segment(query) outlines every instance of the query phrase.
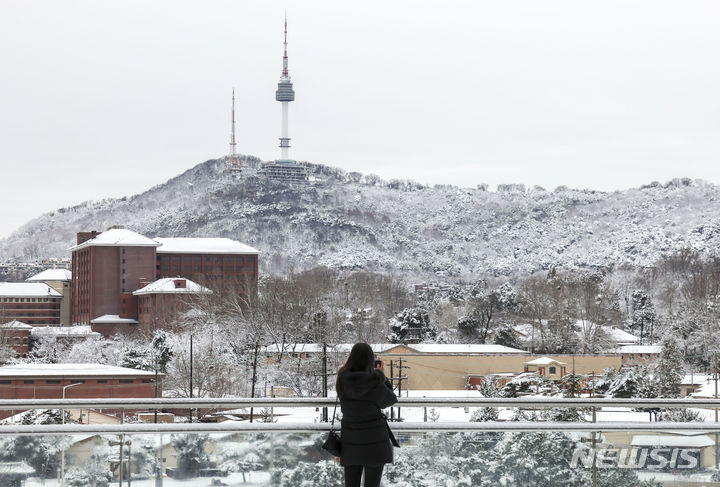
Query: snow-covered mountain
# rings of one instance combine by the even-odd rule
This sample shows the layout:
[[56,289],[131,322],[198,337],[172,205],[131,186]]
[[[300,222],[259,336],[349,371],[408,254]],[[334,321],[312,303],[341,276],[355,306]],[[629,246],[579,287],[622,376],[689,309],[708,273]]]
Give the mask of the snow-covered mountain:
[[[652,264],[661,256],[685,247],[710,255],[720,254],[720,187],[700,180],[676,179],[665,184],[653,183],[641,188],[607,193],[589,190],[526,188],[520,185],[505,185],[492,192],[483,187],[461,188],[446,185],[430,187],[407,181],[382,181],[377,176],[346,172],[325,166],[308,164],[313,182],[290,185],[254,177],[234,178],[224,170],[224,160],[209,160],[160,185],[135,196],[86,203],[48,213],[34,219],[0,243],[0,260],[32,260],[42,257],[66,257],[78,230],[103,230],[117,223],[149,236],[221,236],[237,239],[261,250],[262,271],[279,272],[325,265],[333,268],[378,270],[418,277],[466,278],[483,274],[501,275],[524,274],[557,266],[568,268]],[[260,160],[245,157],[246,174],[254,174]]]

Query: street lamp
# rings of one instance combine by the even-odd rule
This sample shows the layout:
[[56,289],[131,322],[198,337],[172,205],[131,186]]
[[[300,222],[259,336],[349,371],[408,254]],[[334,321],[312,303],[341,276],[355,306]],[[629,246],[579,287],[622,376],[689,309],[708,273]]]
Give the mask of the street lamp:
[[[60,487],[64,487],[65,459],[65,448],[63,447],[61,451],[61,470]],[[69,384],[62,387],[62,398],[64,403],[66,396],[66,390],[71,387],[81,385],[84,383],[82,382],[75,383]],[[61,424],[65,425],[65,410],[64,407],[61,411]]]

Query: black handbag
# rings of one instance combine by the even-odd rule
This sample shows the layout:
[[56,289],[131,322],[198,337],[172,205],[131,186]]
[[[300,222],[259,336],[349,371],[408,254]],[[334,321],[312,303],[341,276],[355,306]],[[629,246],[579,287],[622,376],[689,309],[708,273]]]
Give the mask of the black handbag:
[[342,446],[341,439],[337,433],[334,429],[334,424],[335,416],[337,405],[339,401],[339,396],[336,400],[334,409],[333,410],[333,416],[331,424],[331,428],[326,439],[321,447],[332,455],[336,457],[341,457],[341,452]]

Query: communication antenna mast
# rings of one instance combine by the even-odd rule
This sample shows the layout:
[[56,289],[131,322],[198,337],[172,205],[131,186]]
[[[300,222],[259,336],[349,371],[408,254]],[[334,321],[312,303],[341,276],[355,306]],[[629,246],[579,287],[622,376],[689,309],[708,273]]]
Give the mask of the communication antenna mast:
[[235,125],[235,98],[234,87],[232,93],[232,113],[231,124],[230,153],[227,157],[227,168],[231,173],[236,174],[240,174],[242,170],[236,148]]

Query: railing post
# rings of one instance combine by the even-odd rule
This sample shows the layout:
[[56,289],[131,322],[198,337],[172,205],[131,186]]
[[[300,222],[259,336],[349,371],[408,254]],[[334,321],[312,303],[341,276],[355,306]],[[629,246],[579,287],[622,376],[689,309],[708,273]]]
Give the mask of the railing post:
[[[598,487],[597,468],[597,450],[596,445],[597,439],[595,430],[591,432],[592,444],[593,455],[592,478],[592,483],[593,487]],[[592,407],[592,422],[595,423],[597,422],[596,413],[596,407]]]

